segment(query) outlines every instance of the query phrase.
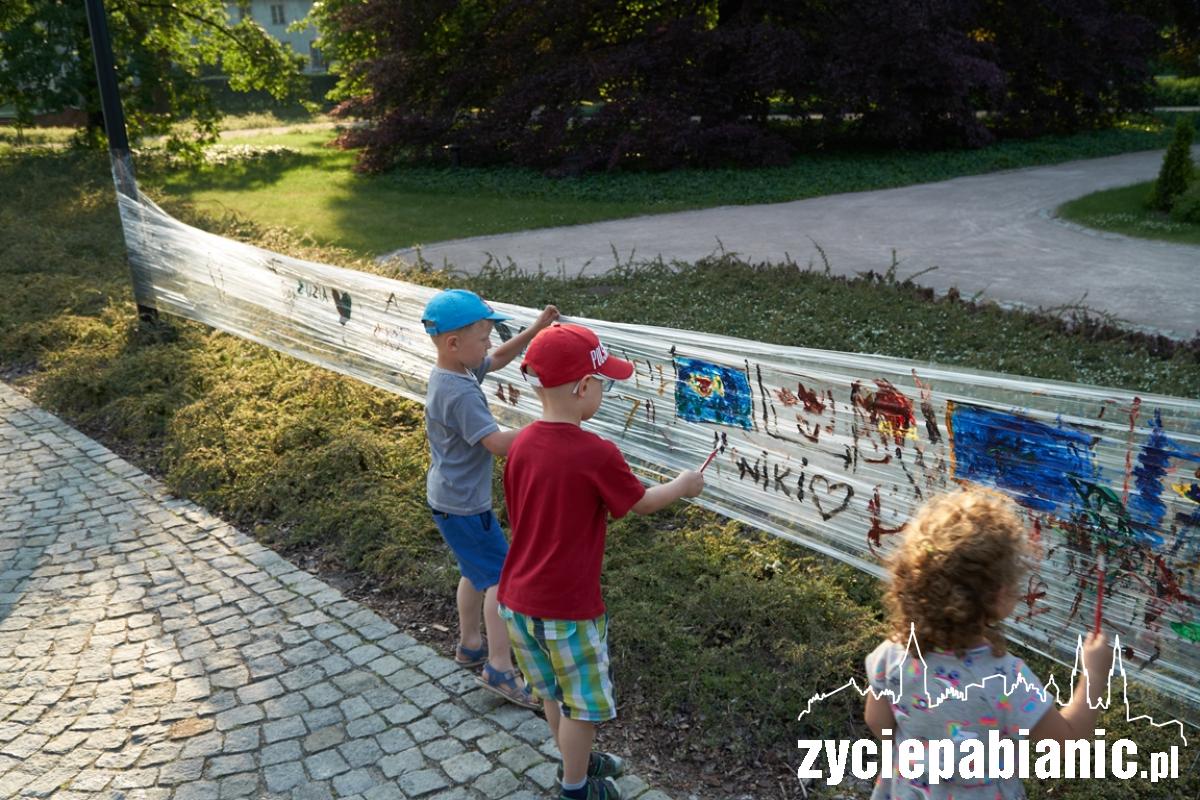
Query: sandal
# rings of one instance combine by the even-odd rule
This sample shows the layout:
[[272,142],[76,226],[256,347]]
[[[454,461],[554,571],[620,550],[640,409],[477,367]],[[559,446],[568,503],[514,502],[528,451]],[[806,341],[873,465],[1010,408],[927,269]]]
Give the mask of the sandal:
[[486,637],[482,637],[481,647],[475,649],[465,648],[461,644],[456,645],[454,660],[457,665],[464,668],[475,668],[487,662],[488,656],[488,646]]
[[482,673],[476,679],[482,687],[499,695],[511,703],[527,709],[536,710],[540,708],[540,703],[533,696],[528,686],[518,686],[517,679],[520,673],[515,669],[505,672],[493,668],[489,663],[485,663]]

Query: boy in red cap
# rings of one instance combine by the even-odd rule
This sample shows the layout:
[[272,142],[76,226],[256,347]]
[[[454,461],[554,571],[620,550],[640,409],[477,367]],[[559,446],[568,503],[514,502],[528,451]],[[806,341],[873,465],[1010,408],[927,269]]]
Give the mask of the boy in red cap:
[[506,621],[517,662],[534,693],[542,698],[546,718],[562,755],[561,798],[573,800],[620,800],[621,795],[613,779],[624,771],[621,758],[591,750],[596,724],[616,717],[607,646],[607,617],[601,595],[600,578],[608,514],[618,519],[630,511],[648,515],[683,497],[699,496],[705,484],[700,473],[689,469],[668,483],[644,488],[613,443],[581,428],[581,422],[592,417],[600,406],[603,392],[616,380],[629,379],[635,367],[630,362],[610,356],[592,331],[575,324],[554,324],[538,333],[530,344],[521,368],[537,391],[543,407],[542,419],[523,428],[510,446],[503,478],[513,539],[499,585],[500,615]]

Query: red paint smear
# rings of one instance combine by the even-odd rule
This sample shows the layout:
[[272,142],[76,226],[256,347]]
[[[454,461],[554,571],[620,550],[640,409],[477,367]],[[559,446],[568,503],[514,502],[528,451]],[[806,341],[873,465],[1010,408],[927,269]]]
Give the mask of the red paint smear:
[[882,379],[876,379],[876,383],[879,389],[874,395],[871,402],[872,422],[877,422],[875,415],[883,417],[890,425],[896,444],[901,444],[907,432],[915,426],[916,422],[912,402],[889,382]]
[[826,405],[821,401],[820,397],[815,390],[807,390],[802,383],[798,383],[798,394],[804,405],[806,411],[810,413],[823,414]]
[[1123,489],[1123,503],[1127,508],[1129,499],[1129,488],[1131,475],[1133,467],[1132,461],[1133,457],[1132,449],[1132,442],[1137,419],[1140,409],[1141,401],[1140,397],[1135,396],[1130,412],[1130,423],[1125,462],[1125,471]]
[[1077,592],[1069,612],[1068,619],[1073,619],[1078,612],[1083,596],[1082,590]]
[[868,501],[867,507],[870,515],[871,525],[867,535],[869,547],[874,553],[875,548],[881,545],[883,535],[890,535],[902,532],[905,526],[889,528],[882,525],[881,512],[881,501],[879,487],[875,487],[872,499]]
[[1028,608],[1027,612],[1017,619],[1030,619],[1038,615],[1051,611],[1051,606],[1036,607],[1038,602],[1046,597],[1048,588],[1045,582],[1035,576],[1029,576],[1026,593],[1021,598]]
[[1159,571],[1160,580],[1158,588],[1160,597],[1167,600],[1188,603],[1196,603],[1197,599],[1182,592],[1177,580],[1160,555],[1155,555],[1155,563]]

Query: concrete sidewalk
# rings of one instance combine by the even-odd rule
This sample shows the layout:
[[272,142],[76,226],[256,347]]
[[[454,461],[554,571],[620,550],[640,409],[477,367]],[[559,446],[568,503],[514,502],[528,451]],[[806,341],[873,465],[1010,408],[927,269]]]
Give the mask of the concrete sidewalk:
[[[155,480],[0,383],[0,797],[109,798],[128,800],[193,800],[244,797],[316,800],[323,798],[474,800],[527,800],[555,795],[556,752],[545,721],[478,688],[470,673],[192,503],[173,497]],[[629,798],[668,800],[634,776],[620,781]]]
[[[475,273],[490,255],[526,270],[596,274],[613,267],[613,247],[624,258],[635,252],[639,259],[699,260],[721,245],[749,260],[782,262],[788,258],[823,268],[813,242],[825,249],[834,273],[849,276],[865,270],[886,271],[895,250],[900,261],[899,278],[936,265],[916,282],[942,292],[954,286],[967,298],[977,293],[1003,303],[1048,308],[1084,301],[1089,307],[1110,313],[1135,326],[1190,339],[1200,328],[1200,248],[1094,232],[1055,219],[1052,212],[1062,203],[1092,192],[1155,178],[1163,151],[1152,151],[1043,167],[1008,171],[887,190],[835,195],[772,205],[733,206],[427,244],[419,252],[437,267],[444,264]],[[416,250],[409,248],[387,255],[415,259]]]

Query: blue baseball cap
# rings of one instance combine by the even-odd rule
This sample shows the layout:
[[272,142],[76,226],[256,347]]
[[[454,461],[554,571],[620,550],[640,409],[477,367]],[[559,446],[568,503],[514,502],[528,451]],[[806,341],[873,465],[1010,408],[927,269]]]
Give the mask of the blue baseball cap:
[[461,289],[450,289],[441,292],[433,297],[425,307],[422,317],[422,322],[429,335],[436,335],[463,328],[482,320],[503,321],[512,319],[495,311],[476,294],[470,291]]

